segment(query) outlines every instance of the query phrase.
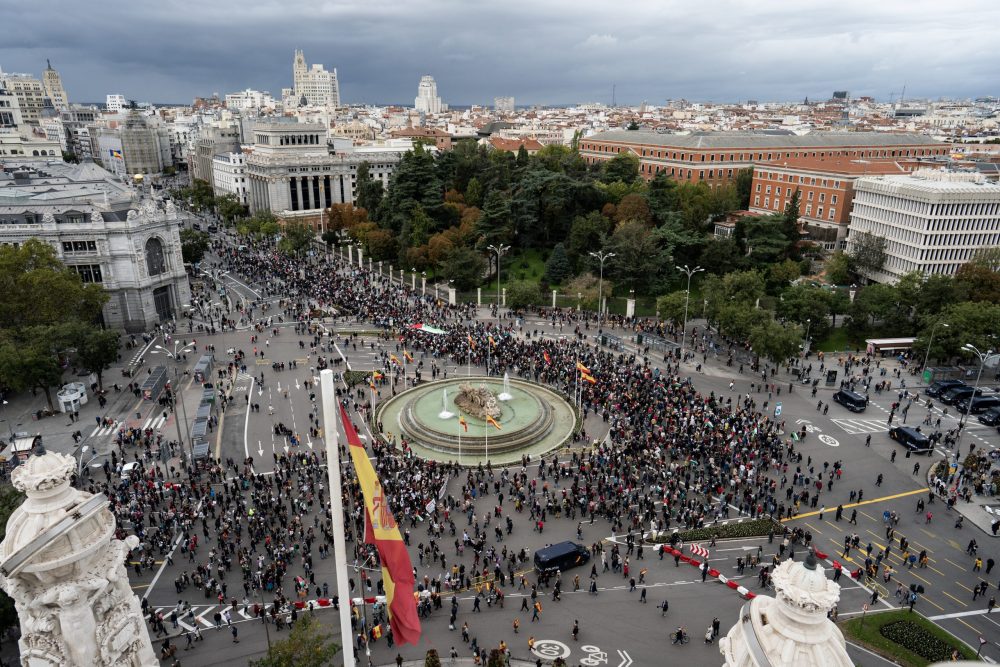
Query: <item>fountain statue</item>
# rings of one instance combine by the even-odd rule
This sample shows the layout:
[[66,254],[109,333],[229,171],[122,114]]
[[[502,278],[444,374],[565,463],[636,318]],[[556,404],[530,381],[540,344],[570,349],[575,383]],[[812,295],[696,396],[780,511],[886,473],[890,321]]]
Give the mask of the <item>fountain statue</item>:
[[503,391],[498,395],[498,399],[503,402],[510,401],[513,397],[510,392],[510,381],[509,374],[505,371],[503,379]]
[[476,418],[484,419],[488,416],[498,420],[502,413],[502,407],[497,403],[497,398],[484,384],[474,388],[470,383],[462,383],[458,394],[454,400],[455,404],[467,413]]
[[442,388],[442,411],[438,415],[439,419],[446,420],[453,418],[455,414],[448,410],[448,401],[447,388]]

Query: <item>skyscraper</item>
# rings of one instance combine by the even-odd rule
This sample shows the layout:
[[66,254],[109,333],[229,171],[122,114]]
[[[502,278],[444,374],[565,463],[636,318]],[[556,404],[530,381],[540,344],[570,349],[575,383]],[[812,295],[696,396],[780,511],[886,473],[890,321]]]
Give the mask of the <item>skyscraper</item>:
[[65,109],[69,107],[67,96],[63,87],[59,73],[51,67],[51,63],[47,59],[47,67],[43,73],[43,85],[47,97],[49,97],[54,107],[58,109]]
[[296,50],[293,65],[293,77],[294,95],[296,102],[319,106],[340,106],[340,100],[339,86],[336,67],[331,71],[326,71],[322,64],[313,64],[311,68],[307,64],[302,50]]
[[447,105],[442,103],[441,99],[437,94],[437,90],[436,83],[433,77],[429,75],[425,75],[421,78],[418,88],[418,93],[414,104],[416,111],[431,114],[437,114],[447,110]]
[[29,74],[7,73],[0,71],[0,85],[17,97],[24,124],[38,125],[44,107],[45,91],[41,81]]

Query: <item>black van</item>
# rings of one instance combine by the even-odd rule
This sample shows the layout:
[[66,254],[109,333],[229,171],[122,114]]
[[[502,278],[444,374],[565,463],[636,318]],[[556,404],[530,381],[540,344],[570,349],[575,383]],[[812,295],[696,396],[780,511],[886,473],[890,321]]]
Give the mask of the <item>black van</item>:
[[840,390],[833,395],[833,400],[842,405],[852,412],[862,412],[866,409],[869,399],[865,396],[849,390]]
[[994,395],[989,396],[980,396],[964,401],[959,402],[955,407],[959,412],[964,414],[968,412],[972,414],[980,414],[986,411],[1000,406],[1000,396]]
[[939,380],[930,384],[925,391],[926,394],[932,397],[939,397],[945,392],[953,388],[966,385],[962,380],[952,379],[947,380]]
[[586,564],[590,558],[590,554],[587,548],[582,545],[568,541],[564,541],[538,550],[534,555],[534,563],[537,572],[544,572],[554,570],[565,570],[575,566]]
[[963,401],[967,403],[974,393],[977,397],[983,395],[983,389],[977,389],[971,386],[963,385],[949,389],[940,395],[940,400],[947,405],[956,405]]
[[1000,407],[994,407],[980,414],[978,418],[979,422],[988,426],[995,426],[1000,425]]
[[901,444],[908,449],[918,453],[923,453],[930,455],[933,451],[933,446],[930,440],[926,435],[914,428],[906,426],[894,426],[889,431],[889,436]]

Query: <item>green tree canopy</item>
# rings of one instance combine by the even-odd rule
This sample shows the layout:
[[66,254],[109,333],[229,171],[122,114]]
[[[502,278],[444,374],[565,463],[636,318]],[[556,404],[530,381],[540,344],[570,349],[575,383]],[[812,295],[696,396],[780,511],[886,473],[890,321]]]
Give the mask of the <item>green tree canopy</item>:
[[182,255],[184,263],[196,264],[200,262],[211,245],[208,233],[186,228],[179,231],[181,243]]
[[630,152],[620,152],[615,157],[603,163],[603,175],[602,180],[606,183],[612,183],[618,181],[626,184],[630,184],[636,181],[639,177],[639,160],[637,156]]
[[781,364],[798,353],[799,347],[803,343],[802,330],[798,325],[788,325],[782,324],[770,318],[753,326],[749,334],[749,340],[755,353],[769,360],[776,365]]
[[661,319],[679,326],[683,324],[683,320],[688,296],[685,290],[680,290],[658,297],[656,303],[656,308]]
[[572,267],[569,261],[565,247],[563,243],[557,243],[546,262],[544,277],[547,282],[554,284],[560,284],[572,274]]
[[529,281],[513,281],[507,286],[506,304],[508,308],[519,309],[531,306],[536,306],[543,305],[543,297],[539,286],[537,283]]
[[456,289],[463,291],[473,289],[482,283],[486,268],[486,262],[480,253],[469,247],[461,246],[453,249],[446,254],[440,266],[440,272],[443,277],[454,282]]
[[301,614],[286,639],[273,640],[264,658],[250,661],[251,667],[325,667],[332,663],[340,648],[332,639],[333,635],[325,629],[318,618],[312,614]]
[[315,235],[314,230],[311,225],[302,222],[292,221],[284,224],[281,231],[282,237],[279,243],[279,249],[286,254],[298,256],[308,249]]

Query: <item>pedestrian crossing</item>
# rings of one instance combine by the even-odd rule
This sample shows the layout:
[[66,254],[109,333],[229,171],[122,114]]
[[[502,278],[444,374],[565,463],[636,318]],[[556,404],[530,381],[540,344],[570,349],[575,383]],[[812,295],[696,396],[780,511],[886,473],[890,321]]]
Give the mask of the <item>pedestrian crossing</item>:
[[100,437],[115,434],[120,427],[124,425],[123,421],[114,420],[110,425],[99,425],[91,432],[89,437]]
[[[127,425],[126,421],[122,420],[115,420],[109,425],[100,425],[95,427],[91,432],[89,438],[102,437],[116,434],[121,428]],[[163,427],[167,419],[162,412],[158,412],[147,417],[141,426],[142,430],[149,429],[159,429]]]
[[[235,611],[231,605],[191,605],[189,609],[177,612],[177,624],[184,631],[194,632],[196,626],[206,629],[215,628],[214,616],[217,611],[222,617],[222,623],[226,626],[225,613],[228,609],[232,623],[255,619],[251,613],[253,602],[248,606],[237,604]],[[321,603],[317,600],[311,600],[301,605],[300,609],[315,609],[332,608],[329,600],[325,600]],[[178,608],[174,606],[153,607],[155,613],[162,614],[165,624],[170,624],[170,614]],[[270,611],[272,604],[266,603],[261,604],[266,613]],[[279,608],[279,613],[287,613],[288,610]]]
[[143,430],[150,429],[156,430],[161,428],[165,423],[167,418],[162,412],[147,418],[141,427]]
[[887,419],[832,419],[831,421],[839,427],[846,433],[850,435],[884,432],[888,431],[889,427]]

